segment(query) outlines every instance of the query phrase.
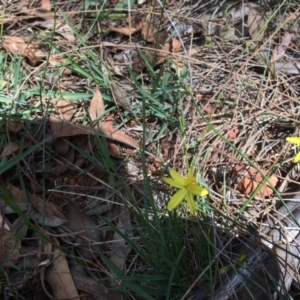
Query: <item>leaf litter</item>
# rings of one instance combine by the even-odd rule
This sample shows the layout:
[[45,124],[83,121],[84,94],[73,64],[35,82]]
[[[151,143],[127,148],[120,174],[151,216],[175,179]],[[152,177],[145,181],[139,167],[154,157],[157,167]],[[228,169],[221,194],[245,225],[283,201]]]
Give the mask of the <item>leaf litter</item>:
[[[251,66],[266,67],[266,62],[259,61],[240,43],[235,31],[239,24],[242,28],[241,33],[248,26],[249,34],[246,38],[260,51],[270,51],[276,70],[290,75],[298,73],[299,56],[293,60],[290,54],[291,44],[295,42],[292,26],[284,28],[284,33],[276,33],[277,45],[274,36],[269,36],[270,24],[264,29],[266,13],[252,2],[242,6],[234,4],[226,12],[208,8],[201,12],[189,12],[195,20],[207,20],[203,25],[213,36],[205,40],[205,45],[197,44],[191,34],[198,31],[184,19],[177,23],[181,36],[170,32],[164,24],[168,21],[152,18],[148,12],[135,24],[128,25],[128,20],[102,24],[107,29],[103,44],[109,61],[113,64],[112,74],[118,69],[117,79],[105,87],[98,88],[99,82],[84,81],[85,91],[96,91],[87,108],[91,122],[83,121],[78,122],[78,112],[81,108],[82,102],[53,97],[50,102],[51,111],[49,119],[34,119],[44,131],[45,147],[20,160],[18,167],[23,173],[22,184],[15,169],[6,175],[3,184],[19,208],[49,238],[47,257],[40,258],[40,268],[46,265],[46,279],[51,289],[51,297],[61,298],[80,297],[78,290],[106,297],[105,287],[90,279],[83,267],[76,270],[77,276],[72,276],[72,262],[67,258],[64,247],[98,271],[107,274],[107,270],[101,269],[98,259],[100,253],[105,253],[121,269],[125,269],[130,248],[119,233],[113,232],[110,236],[96,217],[82,209],[90,202],[85,195],[107,188],[109,175],[101,169],[89,162],[82,154],[98,157],[94,150],[95,134],[105,138],[108,152],[114,159],[127,159],[133,175],[128,181],[141,182],[140,194],[144,193],[138,150],[140,143],[127,132],[142,132],[147,128],[155,138],[147,140],[149,153],[155,153],[146,163],[150,175],[154,181],[163,174],[166,161],[179,169],[185,169],[182,148],[182,138],[178,131],[168,132],[161,129],[164,125],[156,115],[143,120],[145,126],[139,131],[131,128],[138,128],[141,121],[140,112],[129,99],[130,92],[122,88],[128,86],[127,67],[131,62],[132,71],[138,76],[149,71],[149,65],[153,67],[162,66],[162,75],[173,74],[168,67],[169,59],[181,68],[180,77],[185,67],[181,54],[183,43],[194,65],[192,76],[194,80],[192,91],[201,96],[197,103],[215,125],[220,127],[220,133],[254,160],[263,174],[268,175],[277,158],[269,153],[278,153],[284,162],[287,157],[276,145],[271,147],[268,141],[281,140],[287,132],[282,117],[295,120],[294,107],[295,90],[291,88],[289,77],[282,77],[278,71],[276,84],[269,81],[258,81],[263,76]],[[189,158],[194,157],[194,164],[203,167],[203,176],[218,193],[216,201],[211,203],[216,209],[234,218],[234,204],[225,211],[221,196],[225,192],[220,179],[231,170],[238,179],[229,186],[237,198],[247,199],[264,180],[257,170],[239,165],[242,158],[225,145],[219,137],[208,131],[205,122],[197,114],[197,107],[183,95],[178,103],[170,101],[182,91],[180,87],[165,96],[154,95],[164,106],[181,104],[189,108],[186,120],[189,128],[186,139],[192,143],[185,150]],[[32,26],[34,33],[41,32],[46,35],[55,30],[55,42],[60,51],[49,54],[44,43],[28,36],[6,35],[3,41],[3,48],[13,56],[24,56],[29,67],[42,67],[47,58],[55,77],[60,64],[70,71],[63,74],[63,80],[51,81],[51,72],[45,76],[45,89],[57,84],[58,93],[68,88],[74,94],[83,88],[74,82],[82,79],[68,67],[63,53],[69,52],[77,41],[68,23],[59,10],[53,13],[50,1],[42,1],[40,7],[28,6],[27,1],[21,1],[18,9]],[[1,158],[10,161],[17,155],[18,146],[9,143],[23,144],[22,135],[26,132],[30,137],[26,144],[38,142],[39,130],[33,125],[19,122],[6,126],[9,138],[2,149]],[[120,232],[131,237],[131,215],[126,211],[107,204],[111,218]],[[269,180],[257,194],[259,198],[270,199],[280,177],[276,172]],[[12,255],[11,262],[16,264],[19,259],[19,251],[28,249],[24,246],[20,247],[14,233],[8,233],[13,242],[5,246]],[[111,110],[111,103],[100,93],[109,91],[119,109]],[[7,216],[16,212],[2,200],[0,206]],[[256,198],[254,204],[259,215],[265,206]],[[264,118],[263,112],[275,112],[276,121]],[[126,132],[116,128],[117,123],[131,124]],[[228,26],[223,39],[218,33],[221,24]],[[46,185],[50,187],[46,198],[38,195],[44,191]],[[103,279],[111,283],[115,281],[112,273]],[[264,41],[269,39],[275,46],[268,49]],[[35,237],[24,226],[26,238]],[[28,250],[33,257],[38,245]],[[178,15],[185,15],[184,8],[178,8]],[[98,206],[98,197],[93,211],[102,211]],[[4,21],[7,25],[13,19],[5,16]],[[184,40],[185,30],[189,32],[188,41]],[[127,58],[127,49],[131,49],[131,59]],[[90,286],[81,283],[88,277]],[[171,86],[163,86],[163,93],[169,90]],[[294,123],[289,123],[290,131],[295,129]],[[29,190],[25,192],[19,187],[23,185]],[[236,57],[240,58],[239,65],[235,65]],[[145,91],[153,89],[145,84]],[[290,14],[290,19],[296,21],[296,17]],[[37,264],[33,260],[32,266],[37,269]],[[60,238],[53,238],[54,231]],[[154,141],[158,146],[153,148]],[[132,40],[136,43],[133,48]],[[175,118],[178,122],[178,113]]]

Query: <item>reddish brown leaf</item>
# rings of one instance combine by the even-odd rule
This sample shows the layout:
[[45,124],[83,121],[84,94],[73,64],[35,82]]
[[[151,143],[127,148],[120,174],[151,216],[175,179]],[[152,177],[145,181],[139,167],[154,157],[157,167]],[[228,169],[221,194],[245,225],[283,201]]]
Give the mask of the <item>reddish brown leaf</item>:
[[178,52],[182,51],[182,47],[180,41],[178,39],[174,38],[171,40],[172,46],[173,53],[174,52]]
[[[262,176],[255,168],[251,167],[250,168],[246,170],[244,166],[238,165],[235,170],[237,174],[238,175],[242,176],[242,179],[237,183],[236,188],[238,190],[246,195],[251,195],[256,189],[259,185],[264,179]],[[273,194],[273,190],[271,186],[269,185],[271,184],[274,188],[275,187],[278,181],[277,176],[273,175],[267,180],[271,183],[269,184],[268,182],[263,186],[257,194],[258,197],[262,198],[267,197]],[[264,171],[261,172],[266,176],[268,172]]]
[[95,94],[91,101],[89,109],[89,112],[91,120],[93,121],[97,120],[98,117],[104,114],[105,110],[103,99],[98,87],[97,86]]

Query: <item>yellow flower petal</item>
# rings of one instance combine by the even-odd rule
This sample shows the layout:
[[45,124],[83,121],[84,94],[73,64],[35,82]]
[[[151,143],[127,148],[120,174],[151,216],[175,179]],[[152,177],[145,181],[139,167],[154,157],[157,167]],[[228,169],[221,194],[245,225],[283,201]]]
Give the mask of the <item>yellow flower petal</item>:
[[176,208],[183,200],[185,197],[187,193],[187,190],[185,189],[181,189],[175,193],[170,200],[167,206],[167,207],[168,210],[172,210]]
[[189,207],[192,214],[195,214],[196,210],[195,204],[192,193],[190,192],[188,192],[186,196],[188,204]]
[[182,185],[183,187],[185,183],[185,178],[173,169],[170,169],[170,174],[171,176],[177,183]]
[[167,183],[174,187],[178,188],[182,188],[185,186],[181,184],[180,184],[176,181],[170,178],[164,177],[163,176],[162,180]]
[[300,151],[295,157],[293,161],[295,163],[299,162],[300,160]]
[[288,142],[295,144],[300,144],[300,137],[287,137],[286,140]]
[[197,186],[196,188],[190,191],[193,194],[198,196],[202,196],[200,197],[208,195],[208,193],[209,193],[207,189],[203,188],[204,187]]

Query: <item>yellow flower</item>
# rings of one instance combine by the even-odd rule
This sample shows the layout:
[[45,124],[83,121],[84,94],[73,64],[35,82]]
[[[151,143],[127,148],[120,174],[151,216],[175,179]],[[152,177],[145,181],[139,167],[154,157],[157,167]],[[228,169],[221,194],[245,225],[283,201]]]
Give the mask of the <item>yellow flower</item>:
[[[286,140],[288,142],[298,145],[300,145],[300,137],[287,137]],[[300,161],[300,152],[298,152],[298,153],[294,158],[293,162],[296,163]]]
[[193,168],[188,168],[188,174],[187,178],[184,177],[171,168],[170,172],[171,178],[163,177],[163,181],[178,189],[180,189],[172,196],[166,208],[170,211],[174,209],[186,198],[189,207],[192,214],[195,214],[195,203],[193,199],[194,195],[201,196],[206,196],[209,191],[202,187],[197,183]]

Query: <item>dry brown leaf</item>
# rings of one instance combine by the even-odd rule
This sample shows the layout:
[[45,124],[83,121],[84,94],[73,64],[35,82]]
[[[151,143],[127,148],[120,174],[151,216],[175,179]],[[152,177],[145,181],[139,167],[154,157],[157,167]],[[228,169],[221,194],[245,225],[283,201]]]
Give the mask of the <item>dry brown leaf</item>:
[[113,27],[109,30],[111,31],[120,33],[124,35],[129,36],[133,34],[134,34],[140,30],[139,28],[129,27],[131,28],[127,27],[123,27],[119,28],[115,27]]
[[[119,158],[124,158],[124,155],[130,155],[134,150],[125,148],[121,148],[114,143],[119,142],[125,144],[131,147],[138,147],[139,143],[129,136],[124,133],[113,128],[113,117],[111,114],[106,120],[102,122],[102,127],[104,135],[108,138],[108,147],[110,151],[110,155]],[[50,117],[50,122],[53,135],[49,141],[54,141],[61,137],[68,137],[78,135],[93,135],[98,133],[94,130],[87,126],[80,125],[76,125],[65,121],[53,116]],[[98,90],[93,98],[92,102],[90,106],[90,111],[91,119],[95,120],[104,109],[103,98]]]
[[281,39],[281,43],[276,46],[275,47],[273,51],[272,60],[273,62],[277,60],[283,56],[285,52],[285,51],[289,45],[291,41],[292,37],[292,36],[290,33],[286,32],[285,33]]
[[275,70],[280,71],[284,73],[298,75],[299,73],[300,65],[300,61],[294,61],[290,62],[276,62],[275,65]]
[[160,45],[160,49],[156,49],[145,51],[134,51],[132,57],[132,69],[134,73],[139,74],[146,66],[145,60],[149,62],[151,64],[155,66],[157,66],[164,62],[168,57],[170,54],[171,47],[171,43],[174,44],[173,52],[177,52],[181,51],[181,47],[180,43],[176,39],[172,39],[170,44],[170,42],[165,43],[162,47]]
[[150,43],[155,41],[155,35],[154,37],[155,31],[155,29],[154,24],[148,21],[145,21],[143,24],[142,30],[141,31],[141,35],[142,39],[146,40],[146,41],[150,42]]
[[237,137],[240,131],[240,130],[239,128],[235,128],[233,129],[230,131],[229,131],[227,139],[230,141],[234,141]]
[[66,59],[58,55],[53,55],[51,56],[50,56],[48,61],[51,66],[56,67],[65,67],[64,70],[63,68],[62,74],[67,75],[69,75],[73,72],[70,69],[66,68],[67,67],[66,66],[70,64]]
[[66,223],[66,220],[53,216],[47,215],[44,213],[30,211],[28,214],[28,217],[32,220],[44,226],[52,227],[56,228],[55,227],[61,226]]
[[[95,145],[95,139],[91,136],[81,136],[80,139],[78,139],[74,140],[74,144],[78,147],[81,148],[82,151],[88,152],[88,153],[92,151]],[[81,156],[76,156],[74,162],[73,161],[73,166],[77,166],[80,169],[86,160],[86,158],[80,155]]]
[[[39,212],[31,212],[29,215],[30,218],[35,220],[42,224],[52,227],[56,227],[61,225],[67,222],[67,221],[64,215],[53,203],[44,201],[42,199],[35,195],[28,193],[28,197],[29,203]],[[8,190],[12,196],[18,204],[27,203],[25,200],[24,194],[22,190],[9,183],[7,183]]]
[[165,43],[162,48],[161,51],[157,51],[156,56],[155,64],[153,65],[157,66],[165,61],[167,58],[169,56],[171,47],[170,42],[166,43]]
[[0,158],[6,157],[10,155],[19,149],[19,143],[17,142],[11,142],[13,141],[10,142],[4,147],[0,156]]
[[264,15],[257,10],[258,9],[251,8],[251,6],[249,6],[248,22],[247,23],[249,30],[249,34],[251,38],[255,41],[258,41],[263,39],[264,35],[263,28],[265,24]]
[[77,110],[77,109],[74,104],[68,101],[64,100],[59,100],[55,105],[62,118],[66,121],[71,121],[72,117],[73,117]]
[[[132,149],[122,149],[114,142],[120,142],[133,147],[138,147],[138,143],[133,139],[124,133],[113,128],[113,115],[109,115],[102,123],[102,128],[105,136],[112,140],[107,140],[108,147],[110,155],[118,158],[122,158],[126,155],[130,155],[133,151]],[[94,96],[91,102],[89,110],[90,116],[92,121],[96,120],[100,115],[105,113],[105,109],[102,96],[98,88],[97,88]]]
[[13,232],[4,228],[0,228],[0,263],[5,267],[11,267],[12,265],[13,264],[17,262],[20,256],[21,244],[20,238]]
[[59,154],[60,155],[64,155],[68,152],[70,147],[68,143],[64,140],[64,139],[60,138],[54,141],[54,147],[55,153]]
[[41,0],[41,9],[45,11],[51,11],[51,1],[49,0]]
[[29,59],[30,63],[34,66],[42,59],[45,58],[45,54],[39,49],[37,44],[35,45],[26,43],[26,42],[23,38],[17,37],[5,37],[3,43],[3,47],[8,51],[15,55],[21,55]]
[[112,83],[110,87],[111,87],[111,91],[113,96],[116,103],[116,104],[120,104],[126,111],[132,112],[129,105],[128,101],[127,101],[125,92],[123,90],[118,84]]
[[142,55],[137,51],[133,51],[132,56],[132,69],[135,74],[140,74],[146,66],[145,60],[150,62],[153,61],[152,55],[148,52],[144,51],[141,50]]
[[[72,277],[67,260],[65,256],[61,250],[57,246],[54,249],[51,265],[47,267],[45,274],[45,280],[47,281],[51,288],[55,298],[60,300],[65,299],[80,300],[80,298]],[[59,242],[56,238],[52,238],[53,244],[59,246]]]
[[132,147],[138,147],[139,143],[135,140],[126,134],[118,130],[114,130],[113,125],[113,115],[109,115],[103,123],[102,121],[102,126],[105,136],[112,140],[107,140],[110,155],[117,158],[124,158],[124,155],[128,155],[132,154],[134,150],[126,147],[120,147],[120,146],[116,144],[116,142],[120,142],[124,144],[128,145]]
[[67,220],[63,213],[56,207],[53,203],[42,200],[40,197],[28,193],[28,197],[30,201],[36,210],[47,215],[47,216],[51,216],[56,217],[60,219],[65,223]]
[[70,227],[74,232],[80,232],[80,234],[75,237],[76,242],[82,245],[78,249],[83,258],[89,261],[93,260],[94,256],[98,256],[100,250],[99,245],[93,245],[94,242],[98,243],[101,241],[100,232],[97,228],[97,224],[88,216],[83,212],[80,209],[76,202],[72,201],[69,201],[68,208],[66,214],[69,221]]
[[39,26],[43,28],[53,30],[57,33],[64,37],[67,40],[72,43],[75,41],[75,36],[73,31],[71,27],[63,20],[61,20],[55,19],[55,16],[53,14],[53,18],[45,20],[46,21],[37,21],[32,24],[34,26]]
[[10,226],[10,230],[14,232],[17,232],[19,238],[21,239],[25,238],[28,232],[28,225],[25,220],[21,217],[19,217],[13,221]]
[[143,24],[141,32],[141,35],[142,39],[143,39],[150,43],[154,43],[158,48],[160,44],[161,45],[165,44],[168,34],[167,31],[158,31],[155,27],[154,23],[149,21],[145,21]]
[[[251,167],[250,168],[246,170],[244,166],[238,165],[235,170],[237,175],[244,177],[237,183],[236,188],[237,190],[246,195],[251,195],[256,189],[259,185],[264,179],[262,176],[255,168]],[[275,175],[271,175],[269,179],[270,185],[268,182],[264,185],[256,195],[257,196],[261,198],[267,197],[273,194],[273,190],[270,184],[275,187],[278,181],[277,177]],[[264,171],[262,171],[263,174],[267,176],[268,172]]]
[[105,110],[103,99],[98,87],[96,87],[96,91],[94,96],[91,101],[89,108],[89,113],[90,117],[93,122],[97,120],[97,118],[103,114],[104,114]]
[[[51,116],[50,119],[51,128],[53,133],[58,132],[61,130],[61,125],[68,124],[67,122],[71,121],[71,120],[76,112],[76,109],[73,104],[67,101],[63,100],[59,100],[55,105],[59,113],[62,120],[67,121],[62,123],[56,122],[56,118]],[[61,155],[65,155],[69,150],[69,145],[62,139],[59,139],[55,140],[54,145],[55,152]]]
[[149,62],[150,64],[156,66],[161,63],[165,61],[165,60],[169,54],[165,52],[165,50],[170,50],[170,46],[168,42],[167,45],[164,45],[164,51],[161,52],[159,51],[161,50],[152,50],[144,51],[140,50],[140,52],[136,51],[133,51],[132,60],[132,68],[133,72],[137,74],[141,73],[144,68],[146,67],[146,63],[145,61]]
[[[44,19],[44,20],[57,18],[58,14],[57,11],[55,14],[51,12],[51,2],[50,5],[50,10],[47,9],[47,3],[42,4],[41,2],[41,7],[32,8],[34,3],[30,3],[30,8],[28,7],[29,5],[29,1],[27,0],[22,0],[18,2],[16,9],[20,12],[27,15],[32,16],[30,17],[36,16],[36,17]],[[45,2],[45,0],[41,0],[43,1]],[[50,1],[51,0],[47,1],[50,2]],[[45,8],[42,7],[44,6]]]
[[[25,203],[23,193],[21,190],[14,186],[9,183],[7,183],[7,192],[10,193],[14,200],[15,204],[17,204],[19,208],[21,211],[25,211],[29,209],[29,205],[26,201]],[[15,211],[5,204],[4,201],[0,200],[0,209],[6,213],[7,214],[15,213]]]
[[53,116],[50,117],[50,122],[52,134],[50,141],[53,141],[61,137],[69,137],[79,135],[95,134],[94,130],[87,126],[77,124],[73,124],[65,121],[57,117]]
[[11,132],[19,132],[23,127],[23,123],[18,121],[7,120],[6,125],[7,129]]
[[171,40],[172,46],[172,51],[174,52],[178,52],[182,51],[182,47],[180,41],[178,39],[174,38]]

